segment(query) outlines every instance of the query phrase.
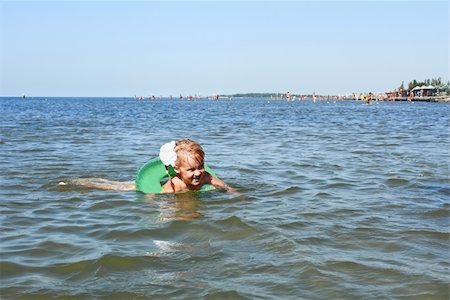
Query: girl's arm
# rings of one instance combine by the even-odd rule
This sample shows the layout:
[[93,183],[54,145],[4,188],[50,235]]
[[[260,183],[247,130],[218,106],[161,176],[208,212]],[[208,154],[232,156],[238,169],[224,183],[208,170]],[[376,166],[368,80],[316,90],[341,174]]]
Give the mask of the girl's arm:
[[226,184],[225,182],[218,178],[211,175],[210,176],[210,181],[211,185],[215,186],[216,187],[225,189],[228,192],[236,192],[236,190]]

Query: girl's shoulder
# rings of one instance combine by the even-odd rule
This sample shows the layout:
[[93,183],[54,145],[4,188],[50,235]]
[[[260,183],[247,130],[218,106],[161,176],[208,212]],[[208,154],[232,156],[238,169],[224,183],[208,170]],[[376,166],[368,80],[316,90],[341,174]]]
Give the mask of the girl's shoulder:
[[163,185],[162,193],[176,193],[182,191],[186,189],[186,187],[181,180],[177,177],[173,177]]
[[170,180],[166,182],[162,187],[162,189],[161,193],[172,193],[174,192]]

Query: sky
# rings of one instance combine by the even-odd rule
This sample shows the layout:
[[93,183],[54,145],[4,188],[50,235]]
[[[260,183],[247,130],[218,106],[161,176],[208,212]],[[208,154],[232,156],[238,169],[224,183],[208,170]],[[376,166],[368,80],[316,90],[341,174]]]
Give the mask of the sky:
[[0,1],[0,96],[77,96],[110,97],[202,95],[266,92],[345,95],[354,92],[380,92],[394,89],[413,80],[441,77],[446,83],[449,79],[449,1],[364,1],[196,1],[132,1],[48,1]]

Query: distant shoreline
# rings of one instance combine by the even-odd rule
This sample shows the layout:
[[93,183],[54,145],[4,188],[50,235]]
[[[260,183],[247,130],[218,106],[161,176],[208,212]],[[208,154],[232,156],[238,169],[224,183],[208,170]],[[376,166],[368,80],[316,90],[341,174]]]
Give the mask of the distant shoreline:
[[[364,102],[364,100],[356,99],[349,97],[327,96],[319,96],[305,95],[301,98],[297,96],[290,100],[280,97],[276,97],[268,95],[259,95],[261,96],[254,95],[248,96],[220,95],[219,99],[211,99],[207,97],[203,97],[190,100],[186,98],[181,99],[174,97],[175,98],[165,97],[158,97],[154,99],[145,98],[141,99],[136,99],[132,97],[102,96],[32,96],[28,97],[14,96],[0,96],[0,100],[4,100],[13,99],[26,101],[29,100],[43,100],[66,99],[101,99],[122,100],[145,101],[181,101],[185,102],[194,101],[219,101],[242,100],[246,99],[261,100],[284,101],[288,102],[317,101],[360,101]],[[412,98],[404,97],[397,97],[389,99],[374,99],[371,101],[384,102],[429,102],[450,103],[450,96],[430,96],[426,97],[416,97]],[[313,100],[315,96],[316,100]]]

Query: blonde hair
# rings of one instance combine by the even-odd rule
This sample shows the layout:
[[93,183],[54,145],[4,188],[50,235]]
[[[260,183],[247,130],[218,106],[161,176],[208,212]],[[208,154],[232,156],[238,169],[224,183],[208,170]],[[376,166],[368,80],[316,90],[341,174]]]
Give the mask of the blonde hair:
[[196,162],[200,164],[204,162],[205,153],[199,143],[190,139],[186,138],[187,139],[182,139],[177,141],[176,144],[175,149],[174,149],[177,154],[177,159],[175,165],[179,167],[180,159],[184,159],[188,156],[193,158]]

